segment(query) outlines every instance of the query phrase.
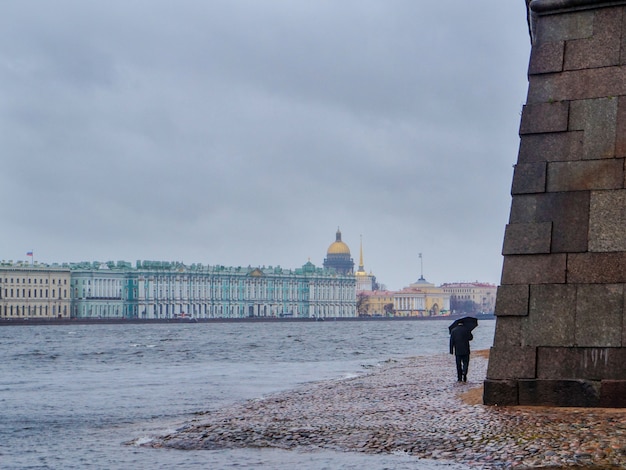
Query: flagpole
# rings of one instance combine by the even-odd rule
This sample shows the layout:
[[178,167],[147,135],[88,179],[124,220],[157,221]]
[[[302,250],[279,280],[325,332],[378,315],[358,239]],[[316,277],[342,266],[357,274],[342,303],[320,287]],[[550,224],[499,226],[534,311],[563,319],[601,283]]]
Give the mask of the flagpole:
[[423,277],[423,262],[422,253],[419,253],[420,265],[420,273],[422,279]]

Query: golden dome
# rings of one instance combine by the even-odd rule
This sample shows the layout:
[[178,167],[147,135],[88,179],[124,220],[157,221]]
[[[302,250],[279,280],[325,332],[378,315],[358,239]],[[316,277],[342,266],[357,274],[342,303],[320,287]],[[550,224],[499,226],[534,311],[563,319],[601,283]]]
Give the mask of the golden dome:
[[350,255],[350,251],[349,248],[344,242],[340,241],[334,241],[329,247],[327,251],[327,254],[345,254]]
[[331,244],[328,249],[327,252],[328,255],[335,254],[345,254],[350,255],[350,250],[348,246],[341,240],[341,233],[338,228],[336,235],[336,241]]

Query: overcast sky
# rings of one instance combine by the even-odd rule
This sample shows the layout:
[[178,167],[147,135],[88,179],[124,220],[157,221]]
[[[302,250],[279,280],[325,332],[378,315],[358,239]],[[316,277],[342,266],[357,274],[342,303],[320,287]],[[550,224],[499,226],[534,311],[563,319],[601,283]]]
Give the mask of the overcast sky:
[[215,265],[300,267],[309,260],[320,267],[339,226],[358,266],[361,235],[366,269],[393,290],[415,283],[422,273],[431,282],[481,281],[499,284],[502,264],[502,241],[509,214],[511,178],[519,144],[518,127],[527,89],[526,73],[530,48],[523,0],[441,1],[391,0],[132,0],[116,1],[23,0],[4,3],[0,17],[0,260],[26,260],[30,249],[38,262],[163,260]]

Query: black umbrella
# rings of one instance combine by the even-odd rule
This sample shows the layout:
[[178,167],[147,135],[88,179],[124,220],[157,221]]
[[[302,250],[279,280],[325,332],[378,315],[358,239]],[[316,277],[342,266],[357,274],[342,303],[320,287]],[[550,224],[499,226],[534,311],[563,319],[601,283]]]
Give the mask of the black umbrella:
[[453,329],[461,324],[465,327],[471,331],[477,327],[478,323],[478,322],[477,318],[473,317],[464,317],[454,321],[449,327],[449,332],[451,333]]

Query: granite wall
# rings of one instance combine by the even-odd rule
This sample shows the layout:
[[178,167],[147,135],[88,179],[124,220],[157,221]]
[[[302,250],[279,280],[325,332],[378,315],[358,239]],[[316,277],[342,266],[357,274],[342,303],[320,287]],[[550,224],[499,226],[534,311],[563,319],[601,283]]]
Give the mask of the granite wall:
[[484,404],[493,405],[605,406],[626,407],[626,320],[625,316],[626,248],[626,1],[554,0],[532,0],[529,6],[530,29],[532,41],[527,102],[522,111],[519,152],[512,183],[512,203],[503,245],[503,271],[496,302],[496,331],[484,387]]

